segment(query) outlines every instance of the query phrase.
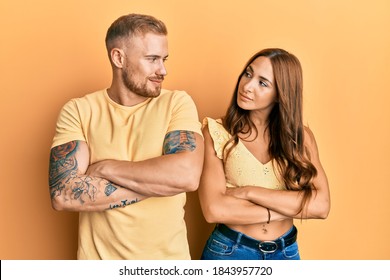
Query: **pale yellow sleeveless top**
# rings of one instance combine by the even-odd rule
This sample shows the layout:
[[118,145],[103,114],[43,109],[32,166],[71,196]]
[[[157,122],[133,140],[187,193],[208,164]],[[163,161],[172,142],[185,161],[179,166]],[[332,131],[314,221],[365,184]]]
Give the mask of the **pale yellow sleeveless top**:
[[[252,186],[257,186],[272,189],[286,189],[279,173],[276,167],[276,163],[272,160],[264,164],[257,160],[255,156],[249,151],[241,141],[239,141],[238,145],[232,150],[224,166],[225,175],[227,184],[227,187]],[[231,136],[222,125],[222,121],[219,119],[215,120],[207,117],[203,121],[204,126],[208,124],[209,131],[214,143],[214,149],[218,158],[223,159],[227,152],[223,153],[223,149],[226,143],[231,137]]]

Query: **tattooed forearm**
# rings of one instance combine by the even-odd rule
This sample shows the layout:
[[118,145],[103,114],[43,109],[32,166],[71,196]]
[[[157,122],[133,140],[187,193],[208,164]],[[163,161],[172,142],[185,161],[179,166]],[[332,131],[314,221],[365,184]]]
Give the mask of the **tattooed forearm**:
[[108,210],[110,209],[123,208],[127,206],[138,202],[138,199],[136,198],[132,200],[122,200],[120,204],[119,203],[117,204],[110,204]]
[[84,211],[100,211],[109,209],[122,208],[144,199],[145,197],[132,191],[115,184],[105,179],[91,175],[83,174],[88,165],[88,160],[84,159],[89,156],[86,152],[87,147],[83,142],[77,141],[73,141],[51,149],[50,161],[49,180],[51,198],[53,207],[57,210]]
[[[120,203],[114,203],[110,204],[107,210],[119,208],[123,208],[127,206],[135,203],[139,201],[136,197],[135,199],[131,200],[125,199],[120,201]],[[118,189],[117,187],[112,184],[113,183],[108,182],[106,185],[105,191],[106,196],[109,196]]]
[[178,131],[173,131],[166,134],[164,141],[164,154],[172,154],[179,153],[185,151],[193,151],[196,147],[195,133],[191,131],[177,130]]

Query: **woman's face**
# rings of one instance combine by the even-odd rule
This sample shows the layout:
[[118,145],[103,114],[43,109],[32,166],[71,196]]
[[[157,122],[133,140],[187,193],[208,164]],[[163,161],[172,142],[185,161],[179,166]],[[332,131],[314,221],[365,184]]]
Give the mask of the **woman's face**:
[[257,111],[264,113],[268,116],[277,100],[277,96],[273,71],[271,62],[269,58],[262,56],[260,56],[253,61],[246,69],[239,82],[237,97],[237,103],[239,107],[246,110]]

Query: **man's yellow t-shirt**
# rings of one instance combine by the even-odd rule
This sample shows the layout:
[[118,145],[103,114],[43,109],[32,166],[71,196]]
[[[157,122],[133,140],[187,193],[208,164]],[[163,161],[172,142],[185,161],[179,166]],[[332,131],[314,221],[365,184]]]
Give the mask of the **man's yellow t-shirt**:
[[[175,130],[187,130],[201,134],[201,128],[195,104],[189,95],[183,91],[174,91],[162,90],[160,96],[155,98],[150,98],[139,104],[129,107],[118,104],[109,98],[106,90],[102,90],[87,95],[81,98],[72,99],[64,105],[57,121],[56,133],[53,140],[52,147],[76,140],[86,141],[90,150],[90,164],[105,159],[139,161],[160,156],[163,152],[163,144],[166,133]],[[98,212],[80,212],[79,219],[79,232],[78,259],[190,259],[186,227],[184,219],[184,207],[186,200],[186,194],[182,193],[171,197],[150,198],[127,207]]]

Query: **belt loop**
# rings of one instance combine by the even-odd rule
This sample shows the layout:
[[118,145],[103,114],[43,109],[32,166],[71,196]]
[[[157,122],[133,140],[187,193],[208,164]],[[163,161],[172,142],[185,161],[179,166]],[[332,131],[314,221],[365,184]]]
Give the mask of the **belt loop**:
[[281,244],[281,248],[279,248],[283,250],[285,247],[285,241],[284,237],[280,237],[282,238],[279,238]]
[[244,235],[240,232],[239,231],[237,236],[236,243],[239,244],[240,244],[241,240],[241,237]]

